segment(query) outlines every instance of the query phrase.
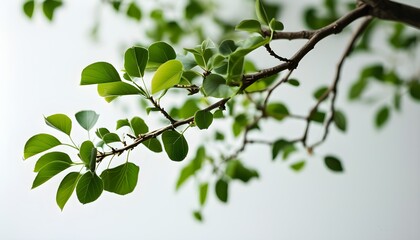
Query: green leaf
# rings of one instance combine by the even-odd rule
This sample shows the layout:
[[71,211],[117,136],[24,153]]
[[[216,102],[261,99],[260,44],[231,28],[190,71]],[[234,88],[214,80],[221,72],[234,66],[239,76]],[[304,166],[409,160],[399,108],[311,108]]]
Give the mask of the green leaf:
[[91,149],[91,151],[89,163],[89,169],[91,172],[95,172],[96,166],[97,149],[95,147]]
[[197,221],[202,222],[203,220],[202,213],[199,211],[194,211],[193,214],[194,217]]
[[126,50],[124,57],[124,67],[128,74],[133,77],[142,77],[144,76],[144,72],[148,61],[149,55],[148,50],[144,48],[140,47],[135,47],[135,46]]
[[259,176],[258,172],[256,170],[248,168],[243,165],[243,163],[238,160],[232,160],[228,162],[226,169],[226,174],[233,179],[237,179],[242,181],[242,182],[246,183],[252,179],[253,178],[258,178]]
[[218,109],[213,113],[213,117],[216,119],[219,119],[224,117],[223,110],[219,109]]
[[165,90],[171,87],[172,87],[180,82],[183,70],[183,68],[182,63],[178,60],[170,60],[160,65],[152,79],[152,94],[154,94],[162,90]]
[[155,70],[162,64],[168,61],[176,58],[176,53],[172,47],[168,44],[164,42],[155,42],[148,48],[149,54],[149,60],[147,64],[146,68],[151,70]]
[[81,75],[81,80],[80,84],[83,85],[98,84],[102,83],[117,82],[121,81],[121,79],[117,71],[110,63],[104,62],[97,62],[92,64],[91,64],[84,68]]
[[104,135],[102,139],[103,139],[103,141],[107,144],[115,142],[121,142],[121,140],[117,134],[115,133],[108,133]]
[[195,114],[194,121],[198,128],[201,129],[208,129],[208,128],[211,124],[213,120],[213,115],[211,112],[204,110],[200,110],[202,111],[197,111]]
[[311,121],[315,121],[315,122],[323,124],[321,123],[323,123],[325,119],[326,113],[318,111],[316,111],[311,114],[310,119]]
[[92,149],[94,148],[94,144],[91,141],[87,140],[88,141],[84,141],[80,147],[79,154],[80,159],[82,160],[87,168],[90,166],[91,156]]
[[282,120],[289,115],[289,112],[287,108],[284,104],[280,103],[270,103],[267,105],[266,112],[267,114],[272,117],[280,121]]
[[103,137],[107,134],[111,132],[106,128],[98,128],[95,132],[95,133],[99,138],[103,139]]
[[315,99],[320,100],[323,95],[327,92],[329,88],[327,86],[324,86],[320,87],[315,91],[313,95]]
[[300,82],[296,79],[290,79],[286,82],[293,86],[298,87],[300,84]]
[[235,29],[249,32],[255,32],[259,33],[261,30],[261,25],[259,21],[252,19],[250,20],[244,20],[239,23],[236,27]]
[[116,130],[120,129],[122,127],[126,126],[130,127],[130,121],[129,123],[128,119],[121,119],[117,121],[117,123]]
[[210,96],[218,98],[223,98],[232,96],[234,93],[234,88],[229,87],[226,83],[226,81],[222,76],[215,74],[211,74],[205,78],[203,82],[203,86],[202,87],[207,96]]
[[346,131],[347,127],[347,123],[346,118],[343,112],[336,110],[334,113],[334,122],[338,129],[344,132]]
[[287,160],[287,159],[290,155],[298,150],[294,145],[290,143],[290,144],[285,146],[285,147],[282,148],[283,153],[282,158],[283,160]]
[[179,110],[179,117],[185,119],[195,115],[196,112],[200,110],[200,109],[197,104],[199,99],[191,98],[187,100]]
[[128,17],[135,19],[135,20],[140,21],[142,16],[141,10],[140,9],[135,2],[131,2],[129,5],[126,13]]
[[95,173],[89,171],[84,174],[83,175],[79,180],[76,187],[76,192],[78,200],[83,204],[86,204],[94,201],[98,199],[102,193],[104,187],[103,182],[99,176]]
[[45,118],[45,121],[47,125],[60,131],[70,136],[70,134],[72,127],[72,123],[71,119],[67,116],[63,114],[55,114]]
[[393,99],[393,103],[395,110],[400,111],[401,109],[401,103],[402,97],[401,93],[397,92],[394,95]]
[[130,122],[131,127],[136,137],[140,136],[142,134],[147,133],[149,129],[147,125],[144,121],[144,120],[139,117],[133,117]]
[[262,0],[256,0],[255,6],[256,12],[256,13],[258,20],[259,20],[267,25],[269,25],[270,19],[272,18],[269,18],[266,11],[264,6],[262,2]]
[[415,100],[420,101],[420,83],[418,81],[414,81],[409,84],[409,93],[411,97]]
[[161,144],[159,140],[155,138],[151,138],[141,143],[145,146],[150,150],[157,153],[162,152],[162,148]]
[[71,166],[70,163],[61,161],[54,161],[50,163],[41,168],[34,180],[32,185],[32,189],[33,189],[44,183],[57,174]]
[[51,135],[42,133],[43,134],[39,134],[35,135],[29,139],[26,143],[24,147],[24,159],[26,159],[32,156],[50,149],[56,146],[61,145],[61,143],[58,139]]
[[343,172],[343,168],[340,160],[337,158],[333,156],[326,156],[324,159],[325,164],[327,167],[329,169],[335,172]]
[[275,159],[281,151],[283,151],[287,146],[292,145],[290,142],[284,139],[279,139],[274,142],[272,146],[272,160],[276,160]]
[[282,22],[278,21],[273,18],[272,18],[270,22],[269,23],[270,28],[274,31],[282,31],[284,28],[284,26]]
[[80,125],[83,128],[88,131],[93,128],[93,127],[96,123],[99,117],[99,113],[98,115],[95,111],[89,110],[85,110],[77,113],[75,115],[77,121]]
[[384,69],[382,65],[380,64],[375,64],[365,67],[361,72],[361,79],[373,78],[380,81],[384,81]]
[[390,113],[390,110],[388,106],[382,106],[377,112],[375,118],[375,125],[378,129],[379,128],[383,127],[386,122],[388,121]]
[[201,185],[200,183],[199,190],[199,198],[200,206],[204,206],[205,203],[207,198],[208,187],[208,183],[202,183]]
[[225,180],[221,178],[216,182],[215,186],[215,190],[217,198],[222,202],[226,203],[228,200],[228,182]]
[[290,166],[292,170],[296,171],[297,172],[301,171],[304,168],[306,161],[304,160],[297,162],[293,164]]
[[171,160],[176,161],[182,161],[186,156],[188,152],[188,144],[186,140],[183,135],[174,130],[170,130],[165,132],[162,134],[162,139],[164,146],[164,148],[167,154]]
[[189,1],[186,7],[185,8],[185,17],[189,20],[193,19],[194,18],[203,14],[206,9],[205,10],[205,6],[203,6],[201,2],[193,0]]
[[78,181],[82,175],[78,172],[71,172],[65,176],[61,182],[58,188],[56,196],[56,200],[57,204],[60,208],[62,210],[74,191]]
[[189,164],[184,167],[181,171],[176,184],[176,190],[178,190],[185,182],[187,180],[193,175],[194,175],[196,171],[200,169],[204,161],[206,156],[205,149],[202,145],[197,150],[196,152],[196,156],[191,160]]
[[348,96],[350,100],[354,100],[360,97],[365,90],[368,84],[368,81],[365,79],[361,79],[352,84],[352,85],[349,92],[349,96]]
[[38,172],[45,166],[50,163],[55,162],[60,162],[58,161],[65,162],[71,164],[72,162],[72,161],[68,155],[68,154],[61,152],[51,152],[45,154],[39,158],[35,165],[34,172]]
[[234,52],[237,48],[237,47],[234,41],[229,39],[230,40],[225,40],[221,43],[219,47],[219,51],[222,55],[227,56]]
[[46,0],[42,3],[42,7],[44,15],[46,16],[48,20],[52,21],[53,19],[55,10],[63,4],[61,1],[55,0]]
[[137,184],[139,172],[139,167],[133,163],[127,162],[126,163],[111,169],[107,169],[102,172],[101,177],[103,181],[104,185],[104,190],[115,193],[121,195],[125,195],[132,192],[135,188]]
[[23,10],[26,16],[30,18],[32,18],[34,11],[35,4],[34,0],[28,0],[30,1],[26,1],[23,5]]
[[106,98],[107,102],[111,102],[113,100],[117,97],[127,95],[135,95],[142,94],[142,93],[139,89],[132,85],[124,82],[110,82],[112,83],[108,83],[98,84],[97,88],[98,92],[99,95]]

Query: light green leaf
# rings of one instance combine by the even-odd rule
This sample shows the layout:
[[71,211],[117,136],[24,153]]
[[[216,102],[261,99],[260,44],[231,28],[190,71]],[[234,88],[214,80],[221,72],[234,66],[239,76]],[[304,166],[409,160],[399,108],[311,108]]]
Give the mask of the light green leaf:
[[256,0],[255,6],[257,18],[262,22],[266,24],[267,25],[269,25],[270,20],[268,16],[267,15],[266,11],[262,2],[262,0]]
[[338,110],[336,110],[334,114],[334,122],[338,129],[344,132],[346,131],[347,125],[346,117],[345,117],[344,113]]
[[324,159],[325,165],[326,163],[327,168],[335,172],[343,172],[343,168],[340,160],[337,158],[333,156],[326,156]]
[[24,147],[24,159],[26,159],[32,156],[50,149],[56,146],[61,145],[61,143],[58,139],[51,135],[42,133],[43,134],[38,134],[30,138],[26,143]]
[[272,117],[280,121],[282,120],[289,115],[289,112],[287,108],[284,104],[280,103],[270,103],[267,105],[266,112],[267,114]]
[[194,117],[194,121],[198,128],[201,129],[206,129],[210,126],[213,121],[213,114],[210,112],[205,110],[201,110],[196,112]]
[[215,186],[215,190],[217,198],[222,202],[226,203],[228,200],[228,182],[225,180],[221,178],[216,182]]
[[259,21],[252,19],[250,20],[244,20],[239,23],[236,27],[235,29],[249,32],[255,32],[259,33],[261,30],[261,25]]
[[140,47],[132,47],[128,49],[127,49],[124,56],[124,67],[128,74],[133,77],[142,77],[144,76],[144,72],[149,58],[148,51],[147,49]]
[[81,75],[81,80],[80,84],[83,85],[98,84],[102,83],[117,82],[121,81],[121,79],[117,71],[110,63],[104,62],[97,62],[92,64],[91,64],[84,68]]
[[207,198],[208,186],[210,184],[206,183],[202,183],[201,185],[200,183],[199,190],[199,201],[201,206],[204,206],[205,203]]
[[78,181],[82,175],[78,172],[71,172],[65,176],[61,182],[58,188],[56,196],[56,200],[57,204],[60,208],[62,210],[74,191]]
[[178,60],[170,60],[160,65],[152,79],[152,94],[154,94],[162,90],[165,90],[171,87],[172,87],[180,82],[183,70],[183,68],[182,63]]
[[226,83],[226,81],[222,76],[215,74],[211,74],[205,78],[203,82],[203,86],[202,87],[206,95],[218,98],[223,98],[232,96],[234,93],[234,88],[229,87]]
[[162,64],[168,61],[176,58],[176,53],[172,47],[168,44],[164,42],[155,42],[148,48],[149,54],[149,60],[147,64],[146,68],[151,70],[155,70]]
[[103,191],[103,182],[101,178],[95,173],[89,171],[84,174],[83,175],[79,180],[76,187],[76,192],[78,200],[83,204],[86,204],[94,201],[99,198]]
[[28,0],[30,1],[26,1],[23,6],[23,10],[26,16],[30,18],[32,18],[34,11],[35,4],[34,0]]
[[48,20],[52,21],[53,19],[55,10],[63,4],[61,0],[46,0],[42,3],[42,7],[44,15],[46,16]]
[[75,115],[77,121],[84,129],[88,131],[93,128],[93,127],[96,123],[99,117],[99,113],[98,115],[95,111],[89,110],[85,110],[77,113]]
[[84,163],[87,168],[90,166],[91,154],[93,147],[94,149],[94,145],[91,141],[87,140],[88,141],[83,142],[81,146],[80,147],[79,156]]
[[104,190],[115,193],[121,195],[125,195],[132,192],[135,188],[137,184],[139,172],[139,167],[133,163],[127,162],[126,163],[111,169],[107,169],[102,172],[101,177],[103,181],[104,185]]
[[182,161],[187,156],[188,150],[188,144],[186,140],[183,135],[174,130],[170,130],[165,132],[162,134],[162,139],[164,146],[164,148],[170,159],[174,161]]
[[43,167],[52,162],[56,162],[60,161],[62,162],[66,162],[70,164],[72,163],[72,161],[68,155],[68,154],[61,152],[51,152],[45,154],[39,158],[35,165],[34,172],[39,172]]
[[205,148],[201,145],[197,150],[194,159],[191,160],[188,165],[185,166],[181,171],[176,184],[176,190],[177,190],[193,175],[201,168],[206,156]]
[[297,172],[301,171],[304,167],[306,162],[307,161],[304,160],[294,163],[290,166],[292,170],[296,171]]
[[108,83],[98,84],[97,88],[98,92],[99,95],[103,97],[108,98],[107,102],[111,102],[113,100],[117,97],[127,95],[135,95],[142,94],[142,93],[139,89],[132,85],[124,82],[110,82],[112,83]]
[[41,168],[34,180],[33,182],[32,189],[33,189],[44,183],[57,174],[71,166],[70,163],[61,161],[55,161],[48,164]]
[[282,22],[278,21],[273,18],[272,18],[269,24],[270,28],[274,31],[282,31],[284,28],[284,26]]
[[70,135],[72,127],[72,123],[71,119],[67,116],[63,114],[55,114],[45,118],[45,121],[47,125],[52,127],[68,135]]

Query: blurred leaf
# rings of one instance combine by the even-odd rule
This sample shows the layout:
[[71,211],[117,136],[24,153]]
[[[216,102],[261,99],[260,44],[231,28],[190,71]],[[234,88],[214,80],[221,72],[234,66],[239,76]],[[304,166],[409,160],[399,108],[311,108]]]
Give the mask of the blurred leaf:
[[200,211],[194,211],[193,214],[194,217],[197,221],[202,222],[203,220],[203,219],[202,215]]
[[420,101],[420,83],[417,81],[412,81],[409,85],[409,93],[411,97],[415,100]]
[[103,182],[100,177],[95,174],[97,173],[92,173],[91,171],[87,171],[87,172],[83,174],[81,178],[79,180],[76,187],[76,192],[78,199],[82,204],[86,204],[94,201],[98,199],[102,193],[103,191],[103,186],[104,188]]
[[286,82],[293,86],[298,87],[300,84],[300,82],[296,79],[290,79]]
[[211,74],[205,78],[203,82],[203,86],[202,87],[206,95],[218,98],[223,98],[232,96],[234,92],[233,89],[226,84],[226,80],[221,76],[216,74]]
[[133,77],[142,77],[144,76],[144,72],[148,61],[149,55],[148,50],[144,48],[135,46],[126,50],[124,57],[124,67],[128,74]]
[[343,112],[336,110],[334,113],[334,119],[333,119],[335,124],[338,129],[344,132],[346,131],[347,127],[347,123],[346,118]]
[[187,156],[188,150],[188,144],[186,140],[183,135],[174,130],[168,130],[170,131],[165,131],[162,135],[162,139],[164,146],[164,148],[169,158],[174,161],[182,161]]
[[104,170],[101,175],[103,182],[104,190],[115,193],[121,195],[125,195],[132,192],[135,188],[137,184],[139,172],[139,167],[133,163],[127,162],[114,168]]
[[401,109],[401,103],[402,95],[398,92],[397,91],[394,95],[393,101],[394,107],[397,111],[400,111]]
[[315,91],[313,95],[315,99],[320,100],[323,95],[327,92],[329,88],[326,86],[322,86],[320,87]]
[[65,176],[61,182],[58,188],[56,196],[56,202],[57,204],[60,208],[62,210],[74,191],[78,181],[82,175],[78,172],[71,172]]
[[350,89],[349,94],[348,96],[350,100],[354,100],[358,98],[360,98],[361,95],[365,90],[367,86],[367,82],[368,83],[366,79],[361,79],[353,83]]
[[257,0],[255,5],[256,13],[258,20],[259,20],[267,25],[269,25],[270,20],[274,18],[277,18],[277,14],[278,14],[280,10],[280,6],[277,2],[276,4],[271,4],[265,3],[261,0]]
[[72,123],[71,119],[67,116],[63,114],[55,114],[45,118],[45,121],[47,125],[60,131],[70,136],[70,134],[72,127]]
[[201,6],[203,5],[198,1],[193,0],[189,1],[186,7],[185,8],[185,17],[190,20],[194,18],[203,14],[205,10],[205,6]]
[[208,187],[208,183],[202,183],[201,185],[200,183],[199,190],[199,198],[200,206],[204,206],[205,203],[207,198]]
[[326,165],[328,169],[329,169],[335,172],[343,172],[343,168],[340,160],[337,158],[333,156],[326,156],[324,159]]
[[321,123],[323,123],[325,119],[326,113],[318,111],[316,111],[312,113],[310,117],[310,120],[315,122],[323,124]]
[[199,100],[192,98],[191,98],[187,100],[186,101],[183,105],[179,110],[179,117],[183,119],[185,119],[195,115],[196,112],[200,110],[199,106],[198,108],[197,101]]
[[93,128],[93,127],[96,123],[99,117],[99,113],[98,115],[95,111],[89,110],[83,110],[85,111],[80,111],[75,114],[75,115],[77,121],[82,127],[83,128],[88,131]]
[[180,82],[183,70],[183,68],[182,63],[178,60],[170,60],[160,65],[152,79],[152,94],[154,94],[162,90],[165,90],[171,87],[172,87]]
[[32,18],[34,12],[35,4],[34,0],[28,0],[30,1],[26,1],[23,5],[23,10],[25,14],[27,17]]
[[250,20],[243,20],[237,25],[235,29],[249,32],[255,32],[259,33],[261,30],[261,25],[259,21],[252,19]]
[[178,190],[185,182],[187,180],[193,175],[194,175],[196,171],[200,169],[204,161],[206,156],[205,149],[202,145],[197,150],[194,159],[191,160],[189,164],[184,167],[181,171],[176,184],[176,190]]
[[300,172],[304,167],[306,162],[307,161],[304,160],[294,163],[290,166],[292,170],[297,171],[295,172]]
[[228,200],[228,182],[221,178],[219,179],[218,179],[215,185],[215,190],[217,198],[222,202],[226,203]]
[[278,155],[278,154],[284,150],[285,150],[285,148],[289,146],[293,146],[294,145],[290,142],[284,139],[279,139],[274,142],[272,146],[272,160],[276,160],[275,159]]
[[223,110],[219,109],[218,109],[213,113],[213,117],[216,119],[224,118]]
[[42,3],[42,7],[44,15],[46,16],[48,20],[52,21],[53,20],[54,14],[57,8],[59,8],[63,4],[61,0],[46,0]]
[[282,148],[283,153],[282,158],[283,160],[287,160],[288,157],[293,153],[297,151],[297,148],[291,143],[287,145]]
[[140,21],[142,16],[140,8],[139,8],[135,2],[131,2],[129,5],[126,13],[128,17],[132,18],[138,21]]
[[24,159],[26,159],[32,156],[50,149],[56,146],[61,145],[61,143],[58,139],[51,135],[47,134],[37,134],[30,138],[26,143],[24,147]]
[[33,189],[44,183],[59,173],[71,166],[71,164],[67,162],[61,161],[54,161],[47,164],[43,167],[40,170],[34,180],[32,185],[32,189]]
[[80,85],[84,85],[97,84],[102,83],[117,82],[121,81],[121,79],[118,73],[114,67],[110,64],[106,62],[97,62],[92,64],[91,64],[84,68],[82,72]]
[[71,165],[72,161],[68,155],[69,154],[67,154],[63,152],[51,152],[45,154],[38,159],[34,168],[34,172],[38,172],[45,166],[50,163],[55,162],[62,161],[60,162],[65,162]]
[[386,122],[388,121],[390,113],[390,110],[388,106],[382,106],[377,112],[375,118],[375,125],[378,129],[379,128],[383,127]]
[[243,165],[243,163],[238,160],[232,160],[228,162],[226,169],[226,174],[233,179],[237,179],[242,181],[242,182],[246,183],[253,178],[258,178],[259,176],[258,172],[256,170],[248,168]]
[[382,65],[383,64],[374,64],[366,67],[361,71],[361,79],[373,78],[375,79],[383,82],[385,80],[384,75],[384,69]]
[[211,124],[213,121],[213,115],[211,112],[204,110],[200,110],[202,111],[197,111],[195,114],[194,121],[198,128],[201,129],[208,129],[208,128]]
[[272,18],[269,24],[269,27],[274,31],[282,31],[284,28],[284,26],[282,22],[278,21],[273,18]]
[[221,43],[219,47],[219,51],[222,55],[227,56],[234,52],[237,48],[237,47],[234,41],[229,39],[230,40],[225,40]]
[[266,112],[267,114],[272,117],[280,121],[282,120],[289,115],[289,112],[286,106],[282,103],[270,103],[267,105]]

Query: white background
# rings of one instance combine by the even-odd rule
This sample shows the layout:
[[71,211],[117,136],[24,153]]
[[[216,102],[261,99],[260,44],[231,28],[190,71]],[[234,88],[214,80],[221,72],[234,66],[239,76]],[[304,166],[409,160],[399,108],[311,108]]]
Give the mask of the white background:
[[[26,139],[39,132],[55,133],[43,123],[43,117],[56,113],[72,115],[79,110],[94,109],[101,115],[99,124],[112,128],[119,117],[127,117],[120,107],[107,103],[97,95],[94,87],[78,87],[81,70],[90,63],[97,61],[107,61],[122,69],[122,51],[142,35],[142,30],[135,23],[114,15],[108,8],[103,11],[103,25],[98,43],[89,39],[88,31],[93,22],[96,4],[85,1],[68,1],[64,9],[58,11],[54,23],[48,23],[38,10],[33,21],[29,21],[21,11],[21,1],[6,1],[0,9],[0,117],[1,148],[0,183],[0,239],[245,239],[420,239],[420,106],[404,96],[401,113],[393,112],[390,121],[381,132],[373,128],[373,116],[378,107],[391,102],[390,89],[378,88],[371,92],[381,100],[374,106],[347,102],[346,97],[349,84],[356,78],[358,66],[371,60],[398,65],[408,73],[419,72],[419,56],[413,61],[401,60],[396,52],[380,52],[380,57],[353,57],[345,66],[338,102],[338,106],[346,112],[350,129],[345,135],[333,129],[326,143],[311,158],[302,154],[308,161],[303,171],[297,174],[289,169],[290,162],[271,162],[269,149],[265,147],[250,147],[243,157],[248,165],[259,169],[261,178],[247,185],[232,183],[229,204],[222,204],[214,197],[212,185],[204,216],[204,224],[197,223],[190,213],[198,204],[196,187],[191,181],[175,194],[175,181],[181,167],[186,163],[175,163],[167,160],[164,154],[150,154],[142,149],[136,150],[131,159],[141,167],[138,187],[133,193],[123,197],[105,192],[96,202],[82,206],[73,195],[62,213],[55,204],[55,192],[61,177],[55,178],[34,190],[30,190],[35,175],[32,171],[35,159],[21,160]],[[319,85],[331,81],[341,50],[346,43],[347,37],[334,36],[318,45],[299,66],[295,75],[302,83],[301,88],[295,89],[288,87],[276,92],[278,98],[303,115],[312,104],[311,93]],[[295,124],[296,128],[279,127],[269,123],[266,138],[271,140],[286,134],[299,136],[304,124]],[[321,157],[332,153],[342,158],[345,174],[333,174],[324,167]],[[282,18],[287,30],[299,30],[299,2],[289,7]],[[285,56],[290,56],[301,43],[285,42],[274,47]],[[189,133],[189,139],[200,139],[204,133],[193,130]],[[276,61],[259,62],[260,67],[272,66]],[[420,1],[410,1],[413,5],[420,6]],[[131,108],[130,116],[137,113]],[[412,55],[420,55],[418,49]]]

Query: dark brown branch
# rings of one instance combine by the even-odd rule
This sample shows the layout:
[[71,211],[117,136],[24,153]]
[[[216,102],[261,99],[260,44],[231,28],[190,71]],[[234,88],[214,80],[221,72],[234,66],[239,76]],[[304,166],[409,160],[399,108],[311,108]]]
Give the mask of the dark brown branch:
[[170,124],[173,124],[177,121],[171,117],[166,111],[165,109],[164,111],[164,107],[163,109],[158,102],[151,96],[147,99],[149,99],[151,101],[155,108],[157,108],[165,117],[166,118],[172,123]]
[[271,48],[269,43],[265,45],[264,46],[269,54],[275,58],[283,62],[290,62],[290,60],[286,58],[280,56],[275,53]]

